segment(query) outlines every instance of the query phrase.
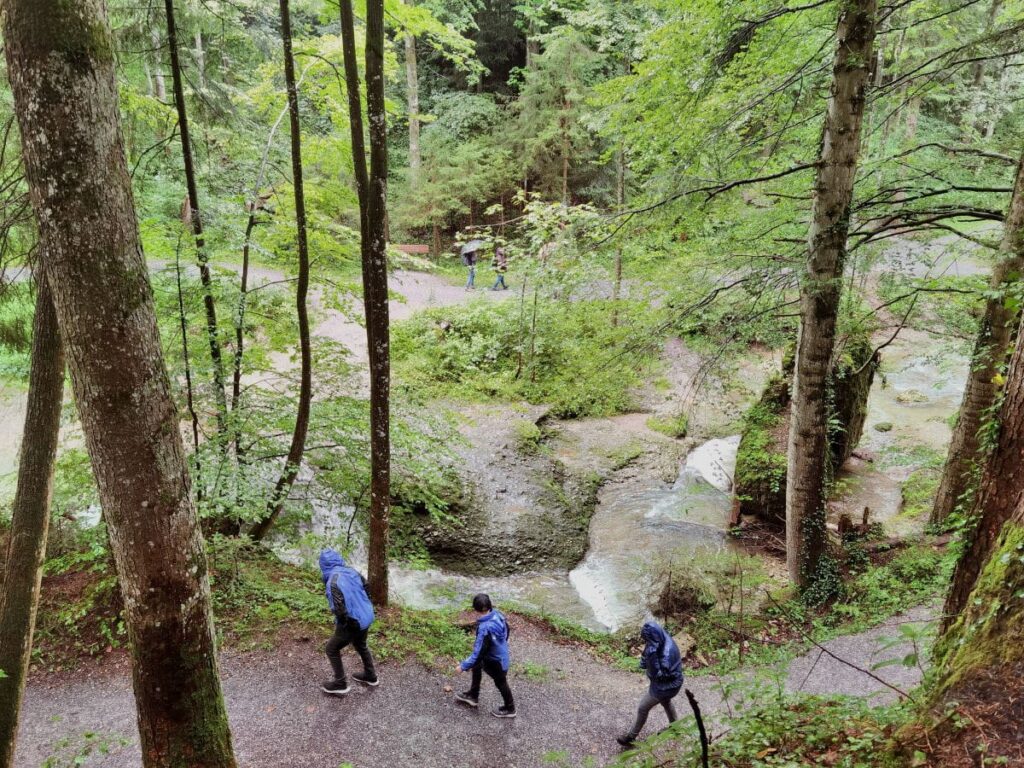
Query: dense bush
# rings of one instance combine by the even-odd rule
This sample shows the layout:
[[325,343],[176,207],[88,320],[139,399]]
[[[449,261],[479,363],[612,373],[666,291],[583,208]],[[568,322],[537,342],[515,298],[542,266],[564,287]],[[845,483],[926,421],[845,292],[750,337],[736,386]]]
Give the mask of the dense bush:
[[651,363],[650,344],[635,345],[629,323],[612,326],[606,301],[570,301],[538,298],[534,323],[534,303],[527,294],[524,301],[480,302],[426,311],[395,325],[392,348],[397,382],[448,398],[493,398],[551,404],[555,416],[568,417],[608,415],[627,410],[633,405],[631,392],[642,380],[644,371]]

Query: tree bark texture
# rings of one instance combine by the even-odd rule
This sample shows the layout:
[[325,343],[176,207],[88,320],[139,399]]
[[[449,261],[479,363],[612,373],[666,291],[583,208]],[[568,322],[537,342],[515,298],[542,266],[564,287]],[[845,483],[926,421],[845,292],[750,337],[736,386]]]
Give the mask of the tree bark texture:
[[364,235],[363,270],[364,295],[370,367],[371,488],[368,578],[371,598],[378,605],[387,605],[389,597],[388,572],[388,553],[390,502],[390,360],[387,249],[387,177],[388,171],[384,57],[384,0],[367,0],[365,67],[367,82],[367,114],[369,123],[370,161],[366,199],[366,231]]
[[1004,225],[1004,234],[1000,248],[1000,258],[994,267],[990,282],[990,294],[987,300],[957,421],[952,435],[947,459],[931,516],[931,523],[943,523],[969,491],[978,465],[981,460],[979,434],[997,399],[999,388],[996,377],[1005,365],[1016,321],[1016,313],[1006,305],[1006,293],[1011,284],[1019,280],[1024,266],[1024,153],[1017,168],[1013,194]]
[[[226,447],[227,411],[223,357],[218,331],[216,307],[212,289],[212,279],[208,263],[197,185],[191,138],[185,99],[173,0],[165,0],[165,7],[169,55],[171,64],[172,82],[184,163],[190,222],[195,240],[197,259],[203,293],[203,298],[212,367],[214,394],[217,407],[216,415],[219,434]],[[197,32],[197,45],[201,44],[201,38]]]
[[972,526],[966,534],[966,547],[955,569],[944,613],[944,625],[949,626],[964,610],[981,571],[992,552],[1003,526],[1024,503],[1024,346],[1018,344],[1011,363],[1004,396],[998,415],[998,435],[996,443],[986,462],[971,514]]
[[275,485],[268,507],[266,516],[253,527],[250,535],[256,540],[262,539],[270,529],[283,509],[284,504],[298,474],[304,453],[309,424],[312,395],[312,364],[310,331],[307,302],[309,281],[309,256],[303,174],[300,121],[292,42],[289,0],[280,0],[285,79],[286,83],[291,141],[292,180],[296,217],[297,248],[299,261],[296,294],[296,307],[300,346],[300,390],[295,424],[285,466]]
[[339,0],[340,22],[343,41],[343,58],[347,96],[349,110],[354,174],[360,210],[361,243],[365,248],[366,232],[367,197],[369,184],[366,162],[364,128],[362,112],[361,87],[359,77],[355,42],[353,5],[351,0]]
[[5,53],[21,132],[26,177],[42,240],[41,272],[51,288],[76,401],[103,509],[122,596],[133,661],[133,679],[143,760],[146,767],[234,767],[230,734],[219,682],[206,556],[193,501],[179,421],[161,351],[153,298],[139,236],[120,123],[113,40],[103,0],[7,0],[3,6]]
[[0,767],[9,768],[13,763],[19,712],[28,670],[46,546],[54,465],[58,443],[65,368],[62,347],[50,290],[45,280],[39,280],[33,330],[28,398],[3,584],[0,593],[0,667],[7,675],[0,679]]
[[407,34],[405,38],[405,56],[409,129],[409,159],[410,179],[414,188],[417,183],[422,162],[420,146],[420,133],[418,71],[417,63],[416,40],[414,36]]
[[339,0],[346,86],[349,106],[354,174],[360,206],[362,272],[370,373],[371,486],[368,578],[371,598],[377,605],[387,605],[389,595],[387,561],[390,502],[390,430],[389,407],[390,383],[389,321],[386,250],[386,198],[387,186],[386,116],[384,111],[383,4],[380,0],[370,0],[367,9],[365,62],[367,77],[367,106],[371,154],[369,172],[367,168],[360,89],[354,31],[354,14],[351,0]]
[[800,297],[801,320],[797,346],[791,424],[788,451],[787,509],[787,565],[792,581],[804,588],[816,577],[826,547],[825,506],[829,468],[827,464],[827,437],[828,429],[827,384],[833,358],[851,208],[876,22],[876,0],[851,0],[840,9],[831,93],[824,124],[819,167],[816,173],[811,221],[808,238],[808,259]]

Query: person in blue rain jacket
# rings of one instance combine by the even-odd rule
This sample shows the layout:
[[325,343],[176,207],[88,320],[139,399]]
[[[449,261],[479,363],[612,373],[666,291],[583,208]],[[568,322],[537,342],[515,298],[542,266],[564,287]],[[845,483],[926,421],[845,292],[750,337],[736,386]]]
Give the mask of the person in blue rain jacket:
[[369,686],[377,686],[379,682],[375,669],[374,661],[367,644],[368,632],[375,618],[373,607],[367,593],[365,577],[347,565],[342,556],[333,549],[325,549],[320,553],[319,564],[324,582],[327,602],[335,619],[335,631],[326,644],[326,654],[334,674],[333,679],[325,681],[321,687],[324,692],[334,695],[345,695],[350,691],[340,651],[351,643],[362,660],[363,672],[352,676],[357,682]]
[[492,711],[493,716],[501,718],[512,718],[516,716],[515,702],[507,680],[510,663],[508,641],[510,632],[506,619],[500,611],[494,609],[490,597],[486,594],[477,594],[473,600],[473,609],[477,614],[475,643],[472,654],[458,665],[458,672],[472,671],[471,687],[468,691],[456,694],[456,700],[474,708],[478,707],[482,673],[486,672],[491,677],[502,697],[504,704]]
[[631,730],[617,737],[617,741],[624,746],[629,746],[638,738],[646,722],[651,709],[660,704],[665,710],[669,723],[676,722],[677,715],[672,701],[682,688],[684,680],[681,654],[676,643],[664,628],[654,621],[648,621],[642,626],[641,639],[646,643],[640,659],[640,667],[645,670],[649,679],[649,688],[639,705],[635,722]]

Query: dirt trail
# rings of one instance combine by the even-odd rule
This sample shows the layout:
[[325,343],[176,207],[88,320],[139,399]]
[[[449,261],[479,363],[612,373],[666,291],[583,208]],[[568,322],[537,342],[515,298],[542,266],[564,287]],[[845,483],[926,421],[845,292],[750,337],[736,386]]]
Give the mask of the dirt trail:
[[[645,684],[642,677],[597,662],[583,650],[558,643],[538,628],[517,621],[513,637],[514,669],[512,683],[520,715],[516,720],[497,720],[487,713],[499,698],[485,677],[480,711],[456,705],[446,687],[462,690],[469,677],[428,669],[416,662],[383,664],[379,689],[357,688],[347,698],[326,697],[317,686],[327,670],[318,642],[288,641],[273,652],[222,655],[222,677],[240,765],[249,768],[335,768],[348,762],[357,768],[472,768],[501,765],[517,768],[542,768],[552,752],[566,752],[574,766],[589,756],[602,766],[621,751],[612,738],[628,726]],[[91,666],[68,677],[54,673],[33,677],[25,698],[16,764],[20,768],[39,766],[52,754],[73,755],[85,732],[127,739],[128,745],[114,744],[109,754],[92,756],[82,765],[120,767],[140,765],[130,677],[122,664],[106,668]],[[896,694],[868,676],[824,656],[816,650],[792,662],[785,676],[787,689],[869,696],[875,702],[892,699]],[[935,616],[935,608],[917,608],[871,631],[832,641],[826,645],[847,660],[867,670],[883,659],[905,656],[909,649],[903,645],[880,651],[879,638],[897,635],[897,624]],[[711,722],[720,722],[721,697],[717,680],[704,676],[688,678],[687,685],[696,695]],[[905,691],[921,678],[918,670],[891,665],[874,673]],[[647,727],[648,735],[665,724],[662,713],[654,712]],[[755,691],[771,692],[773,683],[755,682]],[[691,718],[684,699],[679,700],[680,715]],[[346,651],[345,659],[351,673],[355,657]]]

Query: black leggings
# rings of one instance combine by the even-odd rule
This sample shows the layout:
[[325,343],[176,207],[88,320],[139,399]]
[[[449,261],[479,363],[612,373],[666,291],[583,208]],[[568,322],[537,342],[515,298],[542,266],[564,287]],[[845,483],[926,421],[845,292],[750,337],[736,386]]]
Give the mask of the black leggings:
[[512,693],[507,681],[507,673],[497,661],[478,661],[472,668],[472,680],[470,694],[473,698],[478,698],[482,680],[482,673],[486,672],[494,682],[503,699],[503,704],[506,709],[514,710],[515,706]]
[[326,645],[326,654],[334,673],[335,680],[343,682],[347,680],[341,657],[341,650],[348,645],[352,645],[362,660],[365,675],[371,679],[376,679],[374,661],[367,644],[368,630],[361,630],[356,623],[351,622],[343,624],[336,624],[334,633]]

